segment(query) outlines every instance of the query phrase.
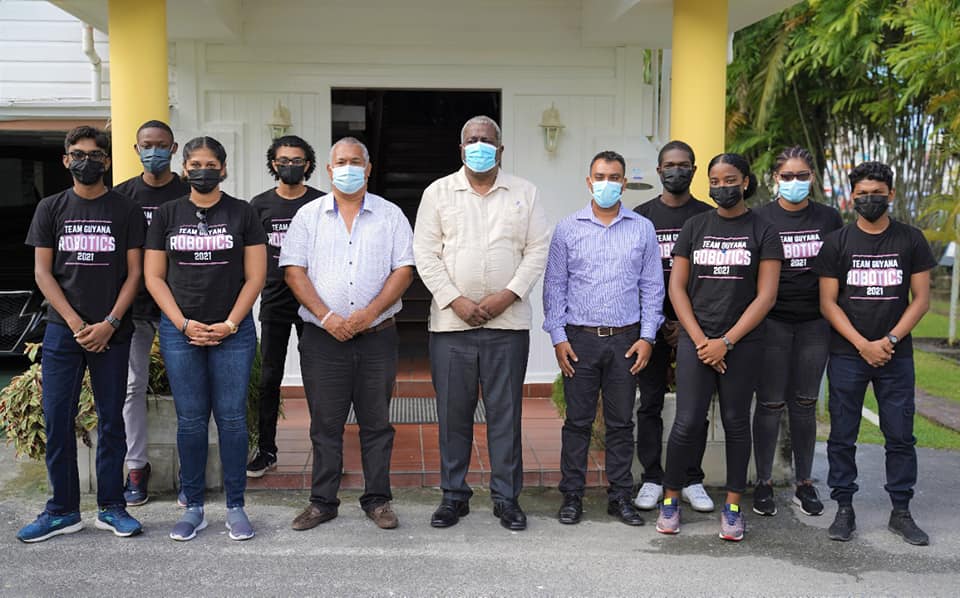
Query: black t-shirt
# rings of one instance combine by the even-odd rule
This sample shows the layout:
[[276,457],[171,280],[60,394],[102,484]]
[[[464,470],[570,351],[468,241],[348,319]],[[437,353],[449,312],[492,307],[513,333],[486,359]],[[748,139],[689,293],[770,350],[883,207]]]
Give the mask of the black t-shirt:
[[[713,207],[692,197],[687,203],[679,207],[670,207],[661,201],[661,195],[634,208],[635,212],[649,219],[653,224],[656,231],[663,268],[665,289],[669,289],[669,278],[673,263],[672,251],[678,236],[685,222],[697,214],[714,209]],[[666,318],[670,320],[677,320],[674,309],[667,293],[664,300],[663,311]]]
[[266,283],[261,295],[259,319],[265,321],[293,322],[300,318],[296,315],[300,305],[284,281],[283,269],[279,267],[281,245],[291,220],[298,210],[311,201],[323,195],[323,191],[307,186],[305,194],[296,199],[286,199],[278,195],[275,188],[267,191],[253,198],[251,205],[256,211],[267,237],[268,266]]
[[164,204],[156,210],[147,236],[146,249],[163,250],[167,253],[167,282],[178,305],[186,318],[209,324],[224,321],[228,316],[244,283],[244,250],[246,246],[266,244],[266,236],[254,210],[247,202],[233,198],[223,193],[219,202],[208,209],[206,215],[208,229],[205,235],[199,234],[197,208],[187,196]]
[[[71,306],[85,322],[92,324],[100,322],[109,314],[127,277],[127,250],[143,247],[144,241],[144,220],[140,208],[129,198],[109,190],[98,198],[90,200],[79,197],[71,188],[43,199],[37,206],[26,240],[27,245],[54,249],[53,275]],[[116,342],[127,342],[132,334],[132,310],[127,310],[113,338]],[[66,325],[64,318],[51,307],[47,311],[47,320]]]
[[[687,288],[695,316],[703,331],[709,338],[718,338],[734,326],[748,306],[756,297],[760,261],[766,259],[783,260],[783,252],[777,233],[770,222],[751,211],[735,218],[722,218],[715,209],[692,217],[684,225],[675,243],[672,255],[689,258],[690,262],[690,275]],[[760,338],[762,324],[746,335],[740,342]]]
[[822,317],[819,308],[819,277],[811,270],[813,262],[827,234],[842,227],[843,223],[838,211],[830,206],[810,201],[804,209],[797,211],[787,211],[775,200],[759,208],[758,213],[770,221],[779,235],[784,255],[784,262],[781,269],[777,300],[769,315],[773,319],[791,323],[811,321]]
[[[821,277],[835,278],[839,280],[838,304],[860,334],[870,341],[881,339],[897,324],[909,304],[910,281],[913,274],[930,270],[937,264],[928,243],[918,229],[891,219],[889,227],[878,235],[863,232],[854,222],[827,236],[812,269]],[[859,355],[854,346],[834,330],[832,334],[830,349],[832,353]],[[895,354],[896,358],[912,356],[912,338],[908,335],[898,343]]]
[[[150,224],[154,212],[161,204],[190,194],[190,186],[178,176],[174,176],[170,182],[160,187],[154,187],[145,183],[141,174],[131,178],[115,186],[113,190],[132,199],[142,208],[147,228]],[[142,281],[140,288],[132,306],[133,319],[154,321],[160,319],[160,311],[146,289]]]

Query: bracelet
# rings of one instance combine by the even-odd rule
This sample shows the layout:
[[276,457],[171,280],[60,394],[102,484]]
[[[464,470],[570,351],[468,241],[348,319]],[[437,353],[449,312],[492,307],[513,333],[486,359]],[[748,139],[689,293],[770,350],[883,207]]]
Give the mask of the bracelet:
[[333,314],[333,310],[328,310],[327,314],[320,320],[320,327],[325,329],[325,323],[329,317]]
[[74,331],[74,337],[75,337],[87,327],[89,325],[84,321],[82,321],[80,326],[79,327],[75,333]]
[[183,323],[181,327],[181,332],[185,334],[189,323],[191,320],[187,318],[185,318]]
[[227,325],[230,330],[230,334],[236,334],[238,331],[238,326],[230,320],[226,319],[223,323]]

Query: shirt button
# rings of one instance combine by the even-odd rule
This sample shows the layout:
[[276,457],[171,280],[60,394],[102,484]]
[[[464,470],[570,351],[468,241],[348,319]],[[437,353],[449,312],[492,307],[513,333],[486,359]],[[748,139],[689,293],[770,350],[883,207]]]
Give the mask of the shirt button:
[[350,302],[350,305],[354,305],[354,302]]

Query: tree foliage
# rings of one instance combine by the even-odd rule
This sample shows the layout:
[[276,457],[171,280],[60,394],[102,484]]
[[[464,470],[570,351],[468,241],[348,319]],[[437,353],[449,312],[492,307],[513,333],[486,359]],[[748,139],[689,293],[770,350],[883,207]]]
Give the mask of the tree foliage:
[[834,205],[849,209],[846,173],[857,162],[869,159],[886,161],[895,169],[897,197],[894,207],[894,217],[914,223],[925,210],[928,199],[952,195],[958,179],[956,141],[960,135],[960,0],[808,0],[738,32],[734,43],[735,59],[728,71],[728,147],[747,155],[759,173],[770,173],[776,156],[784,147],[800,144],[811,149],[819,172],[823,173],[825,191]]

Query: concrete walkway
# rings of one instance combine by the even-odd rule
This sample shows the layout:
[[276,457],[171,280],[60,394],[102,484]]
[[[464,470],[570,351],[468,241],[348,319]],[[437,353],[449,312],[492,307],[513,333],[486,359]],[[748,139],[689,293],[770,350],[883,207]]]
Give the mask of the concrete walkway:
[[[717,538],[717,514],[701,515],[686,511],[681,535],[669,538],[655,533],[652,513],[645,527],[630,528],[607,518],[603,491],[590,491],[585,522],[578,526],[562,527],[554,518],[560,495],[553,488],[525,492],[522,501],[531,519],[528,532],[509,533],[493,518],[485,491],[474,497],[471,514],[450,530],[434,530],[426,523],[440,495],[437,491],[404,488],[394,499],[402,527],[394,531],[378,531],[356,506],[357,492],[345,493],[339,518],[308,532],[291,532],[288,524],[306,502],[305,492],[249,491],[247,507],[259,535],[244,543],[230,541],[224,532],[222,496],[211,497],[208,508],[210,527],[189,543],[174,543],[166,535],[179,513],[170,496],[158,497],[133,512],[146,524],[146,534],[125,540],[93,528],[94,505],[85,497],[84,516],[87,528],[80,533],[33,545],[23,545],[15,539],[16,530],[40,511],[45,490],[42,464],[14,462],[9,448],[0,449],[0,472],[18,472],[0,477],[0,596],[109,595],[300,596],[442,596],[837,595],[956,596],[960,580],[960,521],[955,507],[960,453],[920,450],[921,479],[914,505],[915,518],[933,536],[931,547],[910,547],[885,530],[889,504],[882,489],[883,447],[865,446],[860,450],[861,492],[856,502],[859,529],[851,544],[829,542],[825,532],[836,508],[829,502],[825,517],[807,518],[789,503],[789,489],[778,492],[781,511],[774,519],[748,515],[748,537],[740,544],[726,544]],[[825,480],[826,459],[823,445],[818,445],[815,476]]]

